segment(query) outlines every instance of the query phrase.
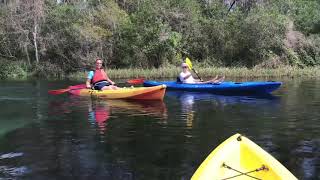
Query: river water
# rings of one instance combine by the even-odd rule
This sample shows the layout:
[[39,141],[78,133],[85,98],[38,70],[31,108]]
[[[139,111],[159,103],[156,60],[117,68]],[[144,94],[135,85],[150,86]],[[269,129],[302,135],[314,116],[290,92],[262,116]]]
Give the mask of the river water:
[[65,94],[53,96],[46,93],[50,89],[60,89],[80,82],[35,80],[23,81],[0,81],[0,179],[123,179],[127,180],[136,179],[189,179],[200,164],[213,149],[223,141],[235,133],[240,133],[248,137],[276,158],[294,174],[298,179],[320,179],[320,81],[316,79],[286,79],[281,79],[284,84],[270,96],[264,97],[232,96],[220,96],[211,94],[197,93],[167,92],[164,101],[143,102],[139,101],[107,100],[78,97]]

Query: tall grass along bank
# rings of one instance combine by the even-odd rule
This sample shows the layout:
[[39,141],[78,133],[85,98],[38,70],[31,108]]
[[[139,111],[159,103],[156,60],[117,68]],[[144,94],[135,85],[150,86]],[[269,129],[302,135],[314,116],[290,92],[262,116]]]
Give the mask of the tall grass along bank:
[[[251,69],[242,67],[226,68],[213,67],[207,68],[195,68],[198,72],[201,77],[206,78],[213,77],[217,75],[224,75],[227,77],[232,77],[255,78],[266,78],[289,77],[320,77],[320,66],[313,67],[301,68],[289,66],[273,69],[255,68]],[[177,67],[165,67],[163,68],[141,69],[107,69],[108,74],[111,79],[117,79],[124,78],[122,79],[130,78],[134,78],[143,77],[147,79],[164,78],[176,78],[181,71],[181,69]],[[77,80],[86,79],[87,72],[83,71],[81,72],[73,73],[68,76],[68,78]]]

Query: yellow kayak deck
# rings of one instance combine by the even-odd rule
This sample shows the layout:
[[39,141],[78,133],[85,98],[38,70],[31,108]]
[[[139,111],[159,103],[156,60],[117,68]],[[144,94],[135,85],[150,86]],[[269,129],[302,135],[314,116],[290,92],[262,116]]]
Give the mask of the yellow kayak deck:
[[273,157],[256,144],[247,138],[239,134],[235,134],[226,140],[215,149],[210,154],[199,167],[194,174],[191,179],[193,180],[204,179],[202,180],[213,179],[217,180],[228,179],[240,180],[249,179],[277,180],[295,180],[297,179],[292,173]]
[[120,88],[116,90],[101,90],[81,89],[71,90],[68,92],[75,95],[84,96],[94,96],[102,98],[111,99],[129,99],[150,100],[162,100],[165,94],[166,86],[164,85],[158,85],[160,86],[148,87],[136,87]]

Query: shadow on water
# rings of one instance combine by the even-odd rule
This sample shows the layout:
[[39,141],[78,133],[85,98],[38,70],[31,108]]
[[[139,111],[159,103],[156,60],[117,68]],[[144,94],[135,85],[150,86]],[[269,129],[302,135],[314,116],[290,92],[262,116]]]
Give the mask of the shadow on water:
[[[0,107],[1,111],[0,122],[0,149],[1,147],[0,155],[0,179],[18,179],[23,176],[31,172],[29,167],[28,167],[23,163],[19,163],[21,159],[25,158],[25,154],[23,150],[17,149],[13,141],[7,138],[12,136],[16,133],[26,128],[31,126],[37,122],[41,121],[42,116],[43,117],[46,106],[46,101],[43,97],[41,83],[39,82],[20,81],[16,82],[12,81],[1,81],[0,83],[1,87],[0,92]],[[19,139],[25,140],[23,135]]]
[[[14,130],[25,126],[30,123],[34,122],[33,104],[32,102],[33,100],[32,98],[12,97],[8,97],[8,95],[5,95],[1,96],[0,94],[0,106],[1,110],[0,127],[0,137],[4,135],[9,132],[14,131]],[[17,107],[21,110],[17,112]]]

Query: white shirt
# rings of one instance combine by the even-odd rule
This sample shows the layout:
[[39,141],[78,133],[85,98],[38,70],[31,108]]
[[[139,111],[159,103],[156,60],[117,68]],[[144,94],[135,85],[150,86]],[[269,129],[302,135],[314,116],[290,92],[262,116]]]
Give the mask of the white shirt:
[[195,83],[195,81],[192,75],[190,76],[186,79],[184,78],[192,73],[188,72],[187,73],[181,72],[179,76],[180,80],[184,83]]

